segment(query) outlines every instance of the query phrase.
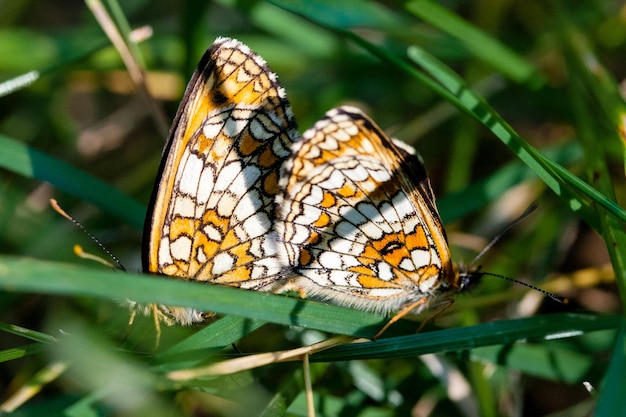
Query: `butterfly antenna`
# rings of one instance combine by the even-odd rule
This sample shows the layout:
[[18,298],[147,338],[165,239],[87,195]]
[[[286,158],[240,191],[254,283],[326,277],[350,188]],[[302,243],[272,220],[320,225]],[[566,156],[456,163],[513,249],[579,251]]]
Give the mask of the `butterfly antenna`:
[[518,284],[537,291],[550,298],[560,303],[565,304],[569,304],[569,299],[557,295],[528,283],[515,279],[503,275],[487,272],[481,272],[480,271],[481,275],[486,275],[496,277]]
[[[50,204],[55,211],[65,218],[70,221],[84,233],[104,252],[115,262],[120,270],[125,271],[125,269],[117,257],[113,254],[93,235],[77,220],[72,217],[62,209],[58,203],[55,199],[50,199]],[[78,256],[91,259],[99,260],[103,263],[108,264],[107,262],[93,256],[84,253],[79,245],[74,245],[74,251]]]
[[533,212],[535,211],[538,206],[536,202],[530,205],[523,213],[510,223],[497,235],[477,254],[471,262],[470,265],[475,265],[478,260],[500,240],[508,231],[523,220]]
[[[537,209],[538,205],[535,201],[519,216],[509,224],[484,247],[474,258],[471,263],[471,265],[475,265],[478,260],[489,250],[512,228],[523,220]],[[564,297],[558,296],[552,293],[528,283],[502,275],[489,272],[480,271],[481,276],[487,275],[496,277],[521,285],[539,292],[555,301],[564,304],[568,304],[569,300]]]

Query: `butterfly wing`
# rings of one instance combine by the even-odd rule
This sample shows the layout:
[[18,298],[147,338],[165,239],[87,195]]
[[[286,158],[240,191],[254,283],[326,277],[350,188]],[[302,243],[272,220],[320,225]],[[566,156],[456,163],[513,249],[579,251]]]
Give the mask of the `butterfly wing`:
[[279,168],[290,153],[290,146],[299,136],[294,118],[283,90],[264,60],[234,39],[218,38],[201,60],[188,86],[168,139],[146,220],[143,255],[144,271],[195,280],[258,289],[274,281],[284,265],[277,237],[273,230],[275,197],[278,192]]
[[458,285],[458,275],[452,263],[441,221],[435,205],[435,200],[425,169],[410,147],[394,143],[361,111],[352,107],[342,107],[330,111],[293,146],[292,157],[285,163],[281,176],[282,193],[279,197],[279,219],[276,226],[286,245],[290,263],[295,269],[295,287],[310,295],[355,308],[386,313]]

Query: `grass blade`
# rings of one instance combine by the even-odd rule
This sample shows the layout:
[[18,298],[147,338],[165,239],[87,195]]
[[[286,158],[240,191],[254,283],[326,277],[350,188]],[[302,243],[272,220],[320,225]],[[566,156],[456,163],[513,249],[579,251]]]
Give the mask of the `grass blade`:
[[136,201],[98,179],[93,177],[86,173],[59,160],[49,156],[13,139],[0,135],[0,146],[4,150],[0,155],[0,166],[10,171],[28,178],[32,178],[50,183],[61,190],[97,206],[123,220],[139,229],[143,228],[143,220],[145,216],[145,207]]

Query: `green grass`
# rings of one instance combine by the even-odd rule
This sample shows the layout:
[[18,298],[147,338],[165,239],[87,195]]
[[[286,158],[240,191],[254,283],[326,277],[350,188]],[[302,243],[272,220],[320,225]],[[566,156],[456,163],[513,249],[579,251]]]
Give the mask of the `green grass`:
[[[565,306],[491,276],[416,334],[419,323],[411,319],[395,323],[380,341],[337,346],[311,355],[313,388],[318,416],[470,415],[505,416],[524,409],[524,415],[587,415],[612,416],[623,409],[625,362],[623,305],[626,292],[624,105],[620,90],[626,34],[617,6],[607,0],[572,8],[563,2],[473,3],[400,2],[334,1],[203,2],[187,0],[181,8],[141,1],[105,4],[126,41],[132,28],[148,24],[154,35],[128,51],[147,72],[158,107],[150,107],[127,85],[127,69],[90,12],[99,4],[75,5],[60,11],[43,2],[0,4],[0,93],[0,322],[0,401],[6,409],[19,392],[37,393],[11,415],[143,415],[306,416],[301,363],[296,361],[183,381],[168,379],[168,372],[227,362],[242,355],[299,348],[335,334],[371,338],[386,321],[384,317],[306,300],[108,270],[71,254],[74,243],[98,251],[82,233],[47,207],[47,198],[55,197],[133,271],[139,271],[142,221],[163,145],[163,110],[171,119],[194,64],[216,36],[235,36],[265,58],[284,84],[302,132],[332,107],[348,102],[362,106],[386,131],[416,146],[429,170],[457,261],[467,261],[491,238],[535,200],[540,208],[510,232],[481,261],[484,270],[527,281],[571,299]],[[131,327],[124,303],[129,300],[191,306],[224,316],[206,327],[163,327],[157,351],[152,319],[138,316]],[[461,399],[453,393],[466,385],[469,394]]]

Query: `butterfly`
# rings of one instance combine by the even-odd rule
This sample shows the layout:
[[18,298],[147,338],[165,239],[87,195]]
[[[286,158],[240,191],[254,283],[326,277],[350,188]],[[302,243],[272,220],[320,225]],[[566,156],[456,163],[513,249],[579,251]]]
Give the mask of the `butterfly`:
[[[453,263],[433,192],[424,165],[411,147],[388,137],[369,117],[355,107],[344,106],[331,110],[301,137],[284,90],[264,60],[243,44],[230,38],[218,38],[203,56],[185,92],[167,142],[146,218],[143,253],[144,272],[271,293],[295,290],[303,296],[353,308],[386,314],[398,310],[419,312],[434,300],[447,300],[470,286],[479,275],[475,270],[462,271]],[[204,320],[205,314],[195,309],[160,305],[157,311],[167,323],[190,324]]]

